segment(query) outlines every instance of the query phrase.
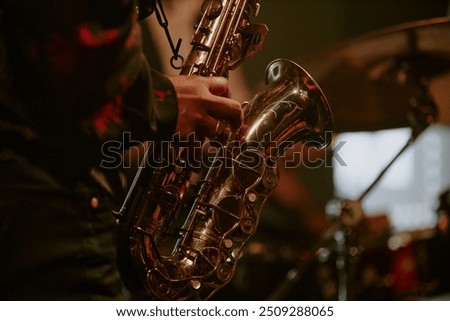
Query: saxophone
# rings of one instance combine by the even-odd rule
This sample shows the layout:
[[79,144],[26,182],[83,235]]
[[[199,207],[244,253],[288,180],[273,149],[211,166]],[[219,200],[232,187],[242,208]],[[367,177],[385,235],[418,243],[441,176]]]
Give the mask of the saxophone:
[[[298,142],[321,148],[327,146],[326,132],[332,130],[332,115],[327,101],[320,88],[308,73],[296,63],[286,59],[277,59],[268,65],[266,72],[266,87],[249,102],[244,104],[244,124],[247,129],[243,136],[231,135],[224,143],[216,144],[209,142],[210,163],[199,171],[195,171],[187,165],[182,148],[176,150],[174,159],[159,159],[161,166],[147,166],[149,159],[161,154],[157,148],[148,148],[127,196],[120,210],[115,214],[120,228],[118,247],[118,266],[124,283],[132,292],[142,296],[160,300],[208,300],[233,277],[242,247],[256,231],[263,206],[278,182],[277,161],[289,147]],[[202,16],[193,36],[192,49],[182,68],[181,74],[208,76],[228,76],[228,71],[260,50],[267,32],[267,26],[249,23],[249,16],[257,16],[260,0],[205,0],[201,9]]]

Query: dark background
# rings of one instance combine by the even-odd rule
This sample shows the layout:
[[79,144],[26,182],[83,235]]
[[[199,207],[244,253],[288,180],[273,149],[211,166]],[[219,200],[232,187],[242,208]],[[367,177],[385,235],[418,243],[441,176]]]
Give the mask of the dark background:
[[250,86],[254,88],[264,77],[264,70],[261,70],[261,66],[265,66],[275,58],[295,58],[301,56],[313,54],[332,45],[365,33],[400,24],[429,18],[446,16],[448,9],[448,0],[262,0],[260,14],[253,21],[266,24],[269,29],[269,34],[262,51],[244,64],[245,71]]

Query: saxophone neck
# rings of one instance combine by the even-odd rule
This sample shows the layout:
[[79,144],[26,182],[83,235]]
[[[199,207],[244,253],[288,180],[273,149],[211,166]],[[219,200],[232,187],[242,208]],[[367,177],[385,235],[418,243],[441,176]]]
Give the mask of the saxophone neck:
[[250,58],[261,50],[268,32],[267,26],[262,24],[252,24],[248,21],[250,16],[256,16],[259,11],[259,0],[205,0],[202,5],[200,21],[195,25],[195,32],[191,40],[192,49],[187,58],[182,68],[181,74],[188,75],[215,76],[228,76],[228,70],[234,69],[244,61]]

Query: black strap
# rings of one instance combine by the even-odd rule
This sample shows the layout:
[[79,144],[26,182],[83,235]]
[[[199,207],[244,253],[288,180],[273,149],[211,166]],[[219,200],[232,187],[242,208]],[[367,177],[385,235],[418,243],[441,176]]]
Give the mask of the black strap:
[[[179,69],[183,66],[184,59],[179,53],[180,48],[182,40],[179,38],[177,42],[176,46],[175,46],[170,34],[168,26],[169,24],[168,20],[165,14],[164,9],[162,5],[161,0],[156,0],[157,4],[155,7],[155,11],[158,22],[164,30],[172,51],[173,55],[170,60],[171,66],[175,69]],[[177,62],[178,60],[178,64],[174,64]]]

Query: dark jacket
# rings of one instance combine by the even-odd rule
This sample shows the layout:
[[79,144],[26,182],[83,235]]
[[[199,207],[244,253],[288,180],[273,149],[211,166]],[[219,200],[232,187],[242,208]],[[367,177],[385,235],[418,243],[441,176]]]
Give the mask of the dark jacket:
[[[177,101],[173,86],[164,76],[152,71],[142,52],[141,34],[135,15],[134,1],[108,0],[7,0],[0,2],[0,278],[0,300],[107,300],[123,298],[122,287],[116,265],[116,227],[112,211],[120,207],[120,198],[113,198],[91,171],[102,162],[104,143],[115,140],[124,144],[131,141],[168,139],[174,130],[177,116]],[[103,170],[108,182],[117,182],[117,171]],[[127,131],[130,139],[122,143],[122,137]]]

